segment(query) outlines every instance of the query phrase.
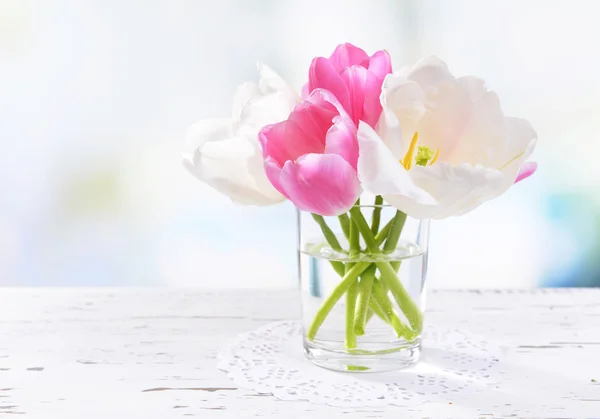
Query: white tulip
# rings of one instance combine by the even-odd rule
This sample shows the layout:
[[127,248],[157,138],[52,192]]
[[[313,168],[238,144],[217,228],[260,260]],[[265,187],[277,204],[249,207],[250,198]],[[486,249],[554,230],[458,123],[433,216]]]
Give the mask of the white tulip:
[[265,65],[259,65],[259,83],[246,83],[239,87],[234,98],[231,118],[209,119],[203,120],[190,127],[186,135],[188,147],[194,151],[183,155],[182,160],[187,170],[199,179],[230,198],[236,203],[244,205],[270,205],[286,200],[271,184],[266,177],[258,141],[258,132],[263,126],[285,120],[300,97],[279,76]]
[[520,168],[525,168],[518,180],[532,173],[536,169],[532,163],[525,165],[535,146],[536,134],[528,122],[521,119],[505,117],[496,94],[486,89],[483,81],[474,77],[454,78],[443,61],[432,57],[423,60],[402,74],[390,74],[385,79],[381,96],[383,110],[377,133],[365,123],[360,123],[358,132],[359,148],[358,173],[364,189],[381,196],[390,204],[414,218],[442,218],[466,213],[483,203],[504,193],[516,181]]

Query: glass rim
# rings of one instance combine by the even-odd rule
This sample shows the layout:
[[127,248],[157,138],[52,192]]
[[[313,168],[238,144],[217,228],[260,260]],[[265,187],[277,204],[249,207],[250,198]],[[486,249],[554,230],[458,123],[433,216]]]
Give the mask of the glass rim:
[[379,205],[373,204],[365,204],[353,205],[353,208],[395,208],[391,205],[386,203],[382,204],[377,204]]

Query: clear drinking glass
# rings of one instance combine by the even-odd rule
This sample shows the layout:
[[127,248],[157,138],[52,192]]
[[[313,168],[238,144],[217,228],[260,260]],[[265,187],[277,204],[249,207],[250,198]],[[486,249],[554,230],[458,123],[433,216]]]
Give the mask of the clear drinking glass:
[[[427,269],[429,220],[415,220],[387,205],[357,205],[349,213],[339,217],[323,217],[298,211],[298,251],[305,354],[314,364],[330,369],[341,371],[378,372],[400,369],[415,363],[419,359],[424,306],[425,284]],[[362,234],[357,235],[356,220],[362,221]],[[367,224],[371,233],[365,232]]]

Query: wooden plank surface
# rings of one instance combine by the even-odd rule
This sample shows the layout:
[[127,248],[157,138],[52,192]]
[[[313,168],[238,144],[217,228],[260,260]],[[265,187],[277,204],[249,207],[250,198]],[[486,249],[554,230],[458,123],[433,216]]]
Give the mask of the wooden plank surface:
[[[252,291],[200,291],[144,289],[1,289],[0,294],[0,417],[21,417],[47,419],[174,418],[334,418],[487,418],[500,416],[465,404],[452,406],[431,403],[417,408],[345,409],[300,402],[287,402],[239,388],[215,367],[218,349],[237,335],[273,321],[298,318],[299,310],[296,292],[291,290]],[[525,291],[436,291],[429,294],[426,322],[443,321],[488,336],[500,336],[508,342],[517,342],[515,354],[521,364],[544,369],[550,379],[556,379],[557,387],[564,386],[565,401],[581,400],[584,412],[598,412],[585,417],[600,417],[600,290],[562,290]],[[598,397],[574,394],[568,383],[585,383],[592,394],[597,390]],[[575,413],[558,409],[555,418],[573,418]],[[540,418],[533,408],[517,417]],[[552,366],[567,363],[568,378],[563,369],[554,371]]]

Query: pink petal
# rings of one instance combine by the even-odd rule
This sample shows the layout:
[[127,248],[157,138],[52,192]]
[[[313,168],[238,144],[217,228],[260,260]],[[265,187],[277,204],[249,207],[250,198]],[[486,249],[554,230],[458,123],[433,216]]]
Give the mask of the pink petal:
[[305,99],[309,96],[310,92],[308,85],[308,83],[307,83],[303,85],[301,89],[301,95],[302,99]]
[[295,162],[287,161],[280,174],[279,183],[291,201],[298,209],[326,216],[336,216],[348,211],[361,194],[361,189],[357,174],[350,164],[340,156],[333,154],[308,154],[301,157]]
[[280,174],[282,169],[280,165],[271,157],[266,157],[264,161],[264,167],[266,175],[271,184],[284,196],[289,199],[289,198],[285,191],[282,187],[279,180]]
[[338,115],[337,110],[334,105],[329,102],[322,100],[314,102],[306,100],[295,106],[288,119],[289,122],[294,122],[305,135],[301,141],[310,144],[309,148],[317,152],[322,152],[325,145],[325,136],[332,124],[333,118]]
[[316,57],[312,63],[309,72],[309,91],[319,88],[329,90],[337,99],[344,109],[350,109],[350,102],[348,89],[346,84],[336,69],[330,61],[322,57]]
[[342,72],[347,67],[354,65],[359,65],[368,64],[369,57],[365,51],[349,43],[348,43],[338,45],[329,59],[338,72]]
[[365,97],[365,87],[367,82],[368,72],[366,68],[356,65],[354,65],[345,69],[341,74],[342,78],[348,87],[350,102],[350,106],[347,110],[355,124],[358,125],[358,121],[362,119],[363,113],[363,108]]
[[358,125],[359,120],[362,120],[374,128],[376,125],[382,110],[380,99],[381,89],[383,80],[378,79],[374,74],[363,67],[357,66],[353,66],[348,68],[342,73],[342,77],[348,86],[348,90],[350,94],[350,107],[349,112],[355,124]]
[[375,128],[382,112],[382,107],[380,98],[382,89],[382,85],[383,79],[379,79],[369,70],[364,88],[364,93],[363,114],[361,120],[362,120],[372,127]]
[[392,71],[391,59],[388,52],[384,50],[380,50],[373,54],[371,58],[369,63],[368,70],[374,74],[378,78],[383,81],[386,75],[391,73]]
[[342,107],[331,93],[322,89],[315,89],[307,99],[296,105],[286,121],[263,127],[259,133],[258,138],[264,158],[271,157],[282,168],[287,160],[295,160],[302,155],[312,153],[324,153],[327,133],[332,126],[334,118],[340,115],[341,110],[343,117],[348,118]]
[[289,160],[295,160],[302,155],[305,154],[323,151],[324,144],[310,137],[301,129],[297,123],[292,120],[288,120],[263,127],[259,133],[258,137],[262,152],[263,158],[271,157],[281,168]]
[[334,118],[334,124],[329,130],[326,137],[326,142],[325,153],[330,154],[336,154],[342,157],[355,169],[357,168],[358,153],[357,129],[353,122],[347,117],[337,116],[339,117]]
[[319,106],[329,106],[322,103],[325,102],[334,106],[338,114],[345,117],[349,117],[350,116],[335,96],[328,90],[319,88],[312,91],[310,95],[305,100],[305,102],[309,102]]
[[527,162],[521,166],[519,173],[514,183],[517,183],[527,178],[532,175],[536,171],[538,166],[536,162]]

